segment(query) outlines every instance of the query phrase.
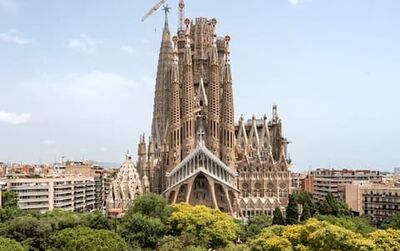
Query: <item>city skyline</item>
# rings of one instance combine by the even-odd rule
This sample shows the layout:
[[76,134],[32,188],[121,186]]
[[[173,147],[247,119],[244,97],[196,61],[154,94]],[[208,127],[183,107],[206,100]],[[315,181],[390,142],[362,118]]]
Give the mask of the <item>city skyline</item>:
[[[338,6],[321,0],[307,1],[276,1],[271,2],[255,1],[254,7],[241,3],[234,3],[230,13],[220,11],[228,2],[211,3],[217,7],[207,11],[203,5],[187,1],[187,16],[192,19],[200,15],[219,19],[218,32],[231,35],[235,120],[242,114],[249,117],[253,111],[257,117],[271,116],[270,106],[275,103],[284,122],[285,136],[294,143],[288,147],[296,171],[312,167],[327,167],[370,168],[391,171],[400,163],[395,142],[400,139],[397,129],[399,121],[395,116],[400,104],[396,97],[399,62],[399,45],[400,33],[396,28],[396,10],[400,9],[400,3],[389,0],[385,6],[363,1],[337,1]],[[136,4],[124,1],[118,5],[89,1],[80,4],[63,1],[46,5],[50,11],[46,12],[25,1],[0,0],[0,37],[0,53],[7,56],[0,58],[0,101],[0,161],[49,162],[62,155],[72,159],[88,158],[103,161],[121,162],[126,149],[136,150],[139,134],[143,132],[149,135],[155,79],[155,70],[164,16],[160,10],[143,24],[139,20],[154,2]],[[169,1],[172,9],[170,20],[171,31],[176,29],[176,2]],[[246,8],[253,14],[242,19],[238,16]],[[340,19],[332,18],[338,13],[342,14]]]

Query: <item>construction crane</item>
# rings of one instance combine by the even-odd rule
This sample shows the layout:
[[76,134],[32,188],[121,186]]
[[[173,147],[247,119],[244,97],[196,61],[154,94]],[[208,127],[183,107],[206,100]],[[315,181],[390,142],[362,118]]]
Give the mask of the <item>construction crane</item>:
[[[185,5],[184,0],[179,0],[179,6],[178,4],[179,10],[179,30],[183,30],[184,24],[184,11]],[[144,21],[161,7],[167,0],[160,0],[154,7],[150,9],[147,13],[141,20]]]

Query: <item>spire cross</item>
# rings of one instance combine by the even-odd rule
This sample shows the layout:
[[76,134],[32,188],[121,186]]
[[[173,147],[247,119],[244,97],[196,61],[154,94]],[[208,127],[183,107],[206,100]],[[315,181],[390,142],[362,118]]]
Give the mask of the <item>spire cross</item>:
[[169,13],[171,8],[167,5],[169,4],[165,5],[164,5],[162,10],[165,12],[165,23],[168,23],[168,13]]
[[201,146],[205,145],[204,144],[204,136],[205,134],[204,129],[201,125],[201,128],[200,126],[197,133],[198,135],[198,144]]
[[206,116],[205,114],[198,113],[196,116],[197,119],[199,119],[199,125],[197,131],[197,143],[200,147],[204,146],[204,140],[205,132],[203,124],[203,120],[207,117]]

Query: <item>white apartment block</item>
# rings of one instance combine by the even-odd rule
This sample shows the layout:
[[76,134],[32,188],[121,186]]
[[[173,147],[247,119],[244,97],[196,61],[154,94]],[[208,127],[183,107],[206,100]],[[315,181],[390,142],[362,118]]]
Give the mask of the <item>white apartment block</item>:
[[318,169],[308,174],[313,177],[311,177],[313,184],[313,189],[312,193],[317,200],[322,200],[326,197],[328,193],[331,193],[334,197],[339,198],[338,187],[344,184],[350,184],[354,181],[382,182],[382,175],[379,171],[363,170],[350,170],[344,169],[340,170],[328,169]]
[[43,212],[50,211],[54,209],[61,209],[80,212],[85,211],[89,211],[95,208],[95,182],[93,177],[65,177],[63,178],[37,178],[5,179],[0,181],[7,183],[6,187],[8,191],[15,191],[18,195],[18,204],[21,209],[32,210],[37,210]]

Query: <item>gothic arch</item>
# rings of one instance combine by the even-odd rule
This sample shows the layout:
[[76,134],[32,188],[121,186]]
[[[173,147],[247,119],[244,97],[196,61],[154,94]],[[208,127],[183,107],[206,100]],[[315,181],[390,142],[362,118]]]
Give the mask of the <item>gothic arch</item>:
[[174,202],[174,198],[176,193],[175,191],[171,191],[171,192],[168,197],[168,201],[169,203],[173,203]]
[[176,201],[176,203],[186,202],[186,197],[188,192],[188,188],[187,184],[183,184],[179,189],[178,194]]
[[226,196],[225,192],[223,188],[220,184],[216,183],[215,186],[215,191],[217,203],[219,210],[223,212],[229,213],[229,208],[228,199]]
[[214,207],[212,200],[211,188],[209,183],[207,179],[203,174],[199,174],[195,179],[193,183],[191,196],[190,197],[189,203],[193,205],[204,205],[211,208],[215,208]]

